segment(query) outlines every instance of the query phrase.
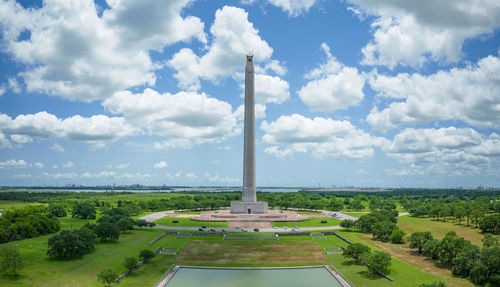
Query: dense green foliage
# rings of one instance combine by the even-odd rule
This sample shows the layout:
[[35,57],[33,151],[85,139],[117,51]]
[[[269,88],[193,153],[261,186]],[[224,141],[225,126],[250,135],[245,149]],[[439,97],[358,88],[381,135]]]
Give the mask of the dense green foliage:
[[373,253],[365,254],[363,256],[363,261],[367,266],[369,270],[373,273],[378,273],[379,271],[383,273],[387,273],[389,272],[389,268],[391,264],[391,257],[388,253],[380,251],[374,251]]
[[60,223],[56,218],[49,214],[47,207],[43,206],[31,206],[18,209],[8,210],[0,217],[0,243],[34,237],[42,235],[49,234],[56,232],[60,229]]
[[48,241],[48,246],[47,255],[57,258],[62,259],[67,259],[71,258],[80,257],[84,255],[88,251],[94,248],[96,236],[92,231],[85,227],[80,228],[82,229],[72,231],[64,230],[58,234],[51,236]]
[[412,233],[408,239],[408,240],[410,244],[410,248],[417,248],[419,254],[422,254],[422,250],[424,247],[425,243],[433,238],[430,232],[416,232]]
[[88,202],[80,202],[82,203],[78,203],[73,207],[72,212],[72,216],[74,217],[78,217],[84,219],[95,219],[96,217],[96,211],[95,206]]
[[138,260],[134,257],[126,257],[123,264],[126,269],[130,272],[131,272],[137,268],[137,266]]
[[105,284],[107,285],[105,286],[110,286],[118,277],[118,275],[110,269],[104,269],[100,271],[97,276],[99,281]]
[[394,229],[391,234],[389,238],[392,243],[398,244],[402,244],[406,242],[405,235],[407,234],[402,230],[398,229]]
[[352,243],[344,250],[343,255],[346,258],[354,258],[354,259],[356,263],[361,263],[363,255],[370,253],[370,248],[367,246],[363,244],[359,243]]
[[0,250],[0,264],[2,273],[10,276],[17,277],[19,276],[19,270],[23,265],[23,261],[20,252],[15,246],[11,245],[9,246],[3,246]]
[[152,258],[157,254],[152,251],[147,249],[143,250],[141,250],[139,256],[145,262],[149,261]]
[[500,214],[496,214],[494,215],[486,216],[480,220],[479,224],[479,228],[485,233],[490,232],[494,234],[499,234],[500,232]]

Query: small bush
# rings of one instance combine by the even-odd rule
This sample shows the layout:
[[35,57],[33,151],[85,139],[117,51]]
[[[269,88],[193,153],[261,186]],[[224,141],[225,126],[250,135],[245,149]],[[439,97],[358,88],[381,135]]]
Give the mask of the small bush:
[[179,223],[179,220],[173,220],[172,223]]
[[321,223],[327,223],[327,220],[321,220]]

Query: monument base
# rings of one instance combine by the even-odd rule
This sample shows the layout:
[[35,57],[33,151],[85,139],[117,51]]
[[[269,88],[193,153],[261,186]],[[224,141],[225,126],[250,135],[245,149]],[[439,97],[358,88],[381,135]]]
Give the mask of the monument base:
[[267,214],[268,212],[268,203],[263,201],[259,202],[250,202],[232,201],[230,207],[230,213],[233,214]]

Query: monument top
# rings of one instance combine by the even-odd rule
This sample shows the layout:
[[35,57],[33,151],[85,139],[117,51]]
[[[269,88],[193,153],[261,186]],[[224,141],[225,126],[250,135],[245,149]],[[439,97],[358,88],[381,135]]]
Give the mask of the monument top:
[[247,61],[252,61],[253,59],[253,54],[249,52],[247,55]]

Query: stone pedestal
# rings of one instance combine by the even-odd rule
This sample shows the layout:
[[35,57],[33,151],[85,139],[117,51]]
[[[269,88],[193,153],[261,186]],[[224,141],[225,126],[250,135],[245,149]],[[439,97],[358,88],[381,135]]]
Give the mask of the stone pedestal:
[[267,214],[268,212],[268,203],[266,202],[251,202],[233,201],[232,203],[231,201],[231,206],[230,213],[233,214]]

